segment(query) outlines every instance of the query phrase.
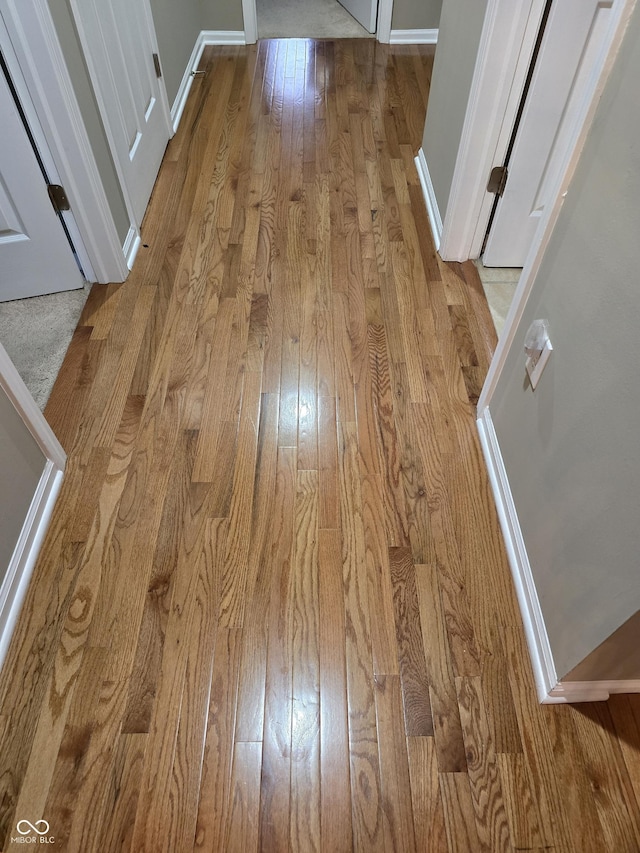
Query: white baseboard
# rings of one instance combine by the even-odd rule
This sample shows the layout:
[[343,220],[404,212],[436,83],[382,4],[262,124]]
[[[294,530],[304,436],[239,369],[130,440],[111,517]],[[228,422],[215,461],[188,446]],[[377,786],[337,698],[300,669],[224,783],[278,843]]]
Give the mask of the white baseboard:
[[424,153],[421,147],[415,161],[427,209],[429,221],[436,250],[439,250],[442,234],[443,224],[433,186]]
[[539,701],[544,704],[576,703],[595,701],[606,701],[612,693],[640,693],[640,680],[612,681],[558,681],[557,675],[549,640],[515,506],[489,408],[487,406],[481,413],[477,421],[478,430],[494,496],[523,621]]
[[126,261],[128,270],[131,270],[141,244],[141,238],[138,229],[132,225],[129,230],[123,247],[123,251]]
[[203,38],[203,32],[201,32],[196,41],[182,79],[175,99],[171,109],[171,118],[174,135],[178,128],[194,78],[193,74],[197,69],[204,49],[206,44]]
[[171,110],[171,117],[173,132],[176,133],[182,116],[194,77],[192,73],[197,70],[204,48],[208,45],[246,45],[245,35],[244,31],[201,31],[196,41],[182,79]]
[[205,45],[246,45],[246,40],[244,31],[215,31],[203,30],[198,38],[202,38]]
[[618,693],[640,693],[640,680],[617,680],[619,681],[569,682],[561,682],[550,692],[548,702],[561,703],[575,703],[599,701],[605,701],[609,699],[610,695]]
[[551,698],[551,693],[559,685],[550,645],[516,509],[489,409],[485,408],[480,414],[477,423],[479,434],[499,517],[526,634],[538,696],[541,702],[563,702],[562,698]]
[[400,29],[394,30],[392,29],[390,35],[390,44],[437,44],[439,29],[410,29],[404,30]]
[[63,471],[49,459],[46,463],[30,507],[0,590],[0,668],[2,667],[9,645],[26,593],[36,560],[41,547],[62,482]]

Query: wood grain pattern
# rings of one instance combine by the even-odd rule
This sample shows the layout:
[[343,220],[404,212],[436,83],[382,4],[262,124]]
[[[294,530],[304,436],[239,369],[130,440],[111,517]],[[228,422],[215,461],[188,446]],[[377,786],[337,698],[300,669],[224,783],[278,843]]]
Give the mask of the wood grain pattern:
[[0,848],[13,851],[18,820],[48,820],[58,848],[73,851],[341,851],[548,851],[592,853],[640,850],[640,706],[635,697],[616,697],[601,706],[538,706],[526,644],[477,435],[474,404],[496,345],[495,332],[473,263],[442,263],[433,245],[414,158],[422,139],[434,46],[290,39],[206,48],[177,134],[170,142],[142,228],[143,244],[128,282],[92,288],[45,413],[69,455],[62,489],[0,677]]

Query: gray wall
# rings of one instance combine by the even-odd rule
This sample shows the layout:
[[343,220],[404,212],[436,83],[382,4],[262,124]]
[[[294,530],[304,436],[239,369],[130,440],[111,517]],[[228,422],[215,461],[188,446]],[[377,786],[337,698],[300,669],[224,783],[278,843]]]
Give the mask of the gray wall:
[[[640,361],[640,285],[638,273],[640,254],[640,75],[640,11],[637,7],[603,95],[576,172],[490,406],[532,568],[559,676],[563,677],[640,609],[640,394],[637,388]],[[534,394],[525,379],[523,344],[527,327],[536,317],[549,319],[554,352]]]
[[0,387],[0,584],[4,579],[7,568],[19,537],[33,497],[46,463],[46,459],[3,389]]
[[392,19],[392,29],[439,29],[443,0],[394,0]]
[[87,70],[67,0],[48,0],[50,9],[72,81],[74,90],[87,131],[119,237],[124,244],[130,224],[119,182]]
[[202,29],[207,30],[217,30],[244,31],[244,26],[242,8],[242,0],[200,0],[203,10]]
[[182,0],[150,0],[169,103],[173,105],[182,78],[198,36],[201,30],[230,31],[244,31],[242,8],[242,0]]
[[422,146],[428,166],[440,212],[444,221],[453,178],[455,165],[460,143],[487,4],[487,0],[443,0],[441,18]]
[[183,0],[177,4],[174,0],[150,0],[169,104],[172,105],[178,92],[180,83],[199,33],[204,27],[201,22],[203,15],[203,3],[199,0]]

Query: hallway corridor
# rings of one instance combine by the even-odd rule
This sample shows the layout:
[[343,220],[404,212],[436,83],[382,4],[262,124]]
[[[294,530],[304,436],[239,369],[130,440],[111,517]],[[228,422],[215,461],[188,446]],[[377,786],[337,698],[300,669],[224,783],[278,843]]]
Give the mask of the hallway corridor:
[[0,680],[0,840],[8,851],[19,820],[47,820],[58,851],[95,852],[286,851],[557,851],[630,853],[640,849],[640,697],[618,696],[600,705],[538,707],[519,611],[476,432],[474,405],[497,340],[474,264],[444,264],[435,253],[413,158],[422,138],[434,48],[392,47],[364,39],[351,41],[264,41],[255,46],[206,48],[206,76],[195,80],[178,133],[168,147],[142,230],[143,247],[126,284],[93,287],[45,413],[69,456],[64,484]]

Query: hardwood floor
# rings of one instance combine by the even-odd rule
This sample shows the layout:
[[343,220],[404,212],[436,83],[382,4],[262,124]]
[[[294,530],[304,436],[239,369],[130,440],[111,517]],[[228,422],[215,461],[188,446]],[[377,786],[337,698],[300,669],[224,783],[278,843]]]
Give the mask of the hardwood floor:
[[18,820],[47,820],[57,849],[76,851],[430,851],[640,851],[640,697],[619,696],[600,705],[538,707],[510,575],[476,434],[473,409],[496,339],[474,265],[444,264],[434,252],[413,157],[421,141],[434,48],[381,46],[372,40],[333,42],[289,40],[206,50],[207,77],[196,79],[178,135],[170,142],[143,228],[143,247],[127,284],[93,288],[45,414],[70,455],[64,485],[0,679],[0,824],[5,852],[12,849]]

